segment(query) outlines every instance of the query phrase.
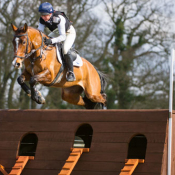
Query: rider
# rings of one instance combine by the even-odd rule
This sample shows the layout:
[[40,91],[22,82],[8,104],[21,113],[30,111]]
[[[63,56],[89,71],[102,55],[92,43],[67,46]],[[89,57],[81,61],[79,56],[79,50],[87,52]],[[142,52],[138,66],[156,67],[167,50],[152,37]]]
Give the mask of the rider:
[[69,20],[64,13],[65,12],[54,11],[52,5],[46,1],[39,6],[39,11],[41,15],[39,23],[38,29],[43,32],[45,27],[48,27],[50,31],[55,31],[53,30],[58,29],[59,33],[59,36],[51,39],[47,39],[47,37],[44,42],[45,42],[46,45],[49,45],[57,43],[64,42],[63,45],[63,51],[64,57],[68,70],[66,74],[66,77],[67,81],[75,81],[75,76],[73,70],[73,59],[70,52],[70,48],[71,48],[74,42],[76,37],[76,33],[74,28]]

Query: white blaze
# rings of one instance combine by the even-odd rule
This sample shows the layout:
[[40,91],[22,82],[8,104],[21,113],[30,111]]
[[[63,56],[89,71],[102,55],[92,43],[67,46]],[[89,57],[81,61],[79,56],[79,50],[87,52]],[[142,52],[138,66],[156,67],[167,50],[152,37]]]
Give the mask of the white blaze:
[[[17,37],[15,38],[16,46],[16,54],[17,54],[19,43],[19,38]],[[15,66],[16,66],[17,57],[16,56],[12,63],[14,67]]]
[[16,64],[16,62],[17,58],[16,56],[12,63],[14,67]]
[[19,42],[19,38],[17,37],[15,38],[16,46],[16,53],[17,53]]

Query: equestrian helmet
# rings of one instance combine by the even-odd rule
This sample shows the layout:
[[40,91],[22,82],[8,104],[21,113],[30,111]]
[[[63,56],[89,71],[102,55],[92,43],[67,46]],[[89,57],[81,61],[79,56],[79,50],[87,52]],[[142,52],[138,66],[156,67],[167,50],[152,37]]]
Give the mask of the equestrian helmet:
[[42,15],[47,15],[51,13],[53,13],[54,10],[53,9],[52,5],[50,3],[46,2],[42,3],[39,7],[39,10],[38,10],[41,14]]

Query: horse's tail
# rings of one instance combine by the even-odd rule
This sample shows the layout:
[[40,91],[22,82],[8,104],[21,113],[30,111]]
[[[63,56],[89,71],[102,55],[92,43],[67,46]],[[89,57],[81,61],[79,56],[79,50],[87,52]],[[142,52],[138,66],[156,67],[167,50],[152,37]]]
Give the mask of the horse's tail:
[[101,92],[99,93],[104,94],[105,92],[105,90],[107,86],[107,75],[100,71],[95,67],[95,68],[99,75],[101,84]]

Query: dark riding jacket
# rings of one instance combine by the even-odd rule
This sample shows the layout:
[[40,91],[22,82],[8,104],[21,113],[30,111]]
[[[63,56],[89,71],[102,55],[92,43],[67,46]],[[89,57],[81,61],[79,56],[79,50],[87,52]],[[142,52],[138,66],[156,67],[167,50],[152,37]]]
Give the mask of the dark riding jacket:
[[50,19],[48,20],[50,21],[44,21],[40,16],[40,20],[39,20],[41,24],[42,24],[49,28],[50,31],[54,31],[57,27],[58,29],[58,24],[59,24],[61,20],[59,16],[60,15],[62,15],[65,19],[66,20],[65,27],[66,32],[65,30],[66,33],[67,31],[70,27],[71,23],[72,24],[67,17],[64,12],[54,11]]

